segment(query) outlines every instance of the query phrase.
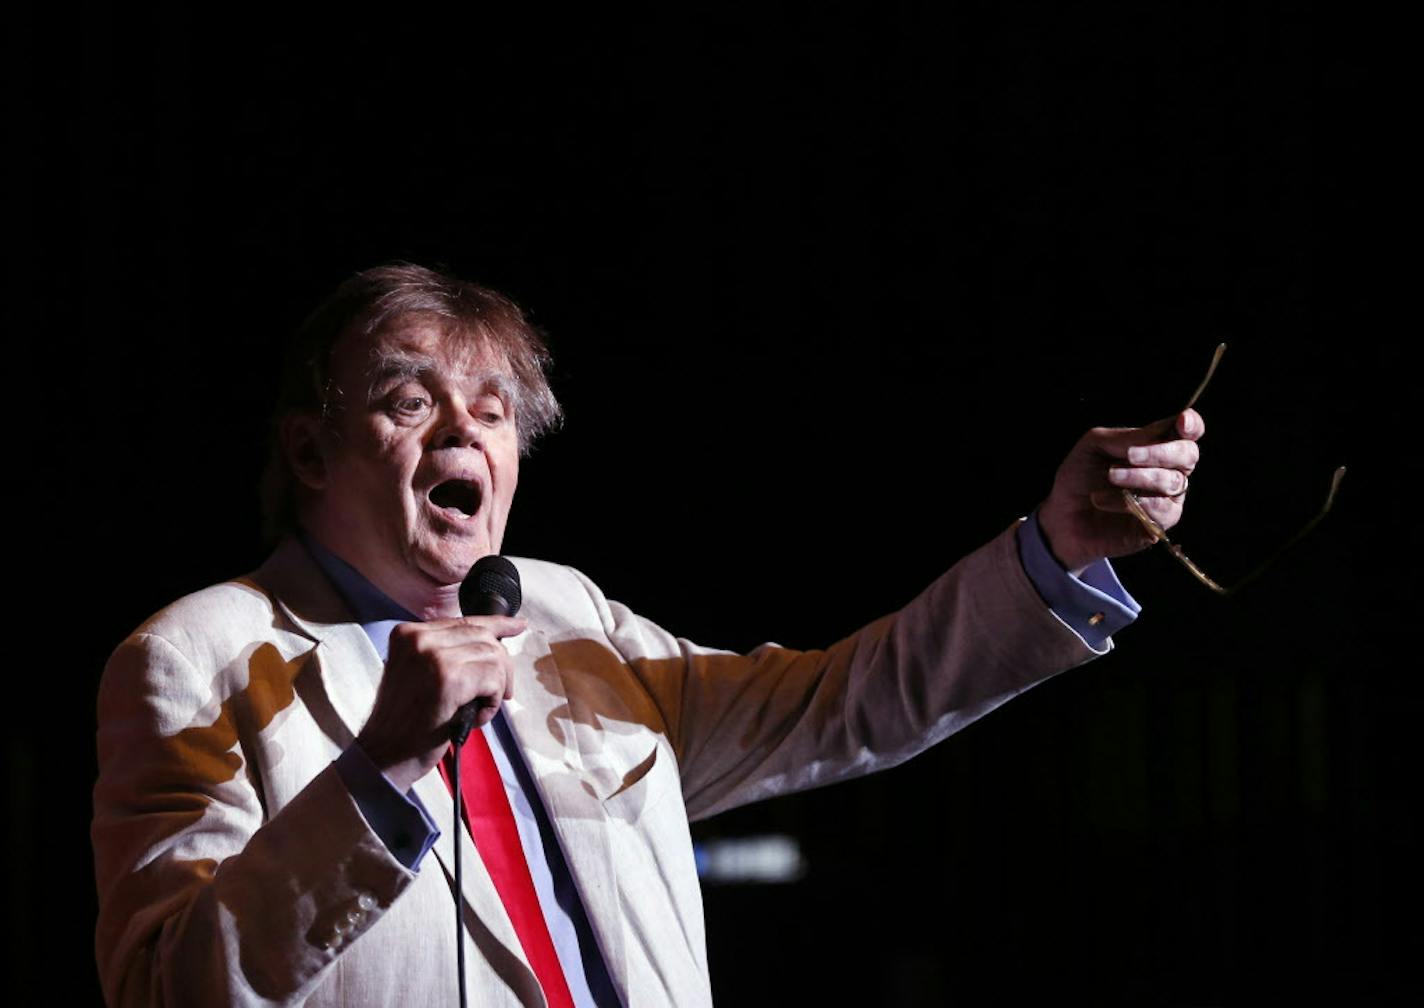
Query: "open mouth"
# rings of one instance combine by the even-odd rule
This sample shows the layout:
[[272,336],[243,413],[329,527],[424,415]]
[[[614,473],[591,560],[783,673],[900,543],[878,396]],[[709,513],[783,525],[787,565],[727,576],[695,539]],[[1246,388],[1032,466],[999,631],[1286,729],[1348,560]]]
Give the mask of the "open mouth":
[[443,482],[432,488],[428,495],[429,499],[435,506],[448,511],[456,511],[463,517],[469,517],[478,512],[481,500],[481,489],[475,482],[455,479]]

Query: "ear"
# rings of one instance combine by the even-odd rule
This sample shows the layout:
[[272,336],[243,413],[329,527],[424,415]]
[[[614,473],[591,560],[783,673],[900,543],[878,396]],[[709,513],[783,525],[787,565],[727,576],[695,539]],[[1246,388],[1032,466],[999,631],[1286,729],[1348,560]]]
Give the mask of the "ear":
[[284,456],[293,474],[302,485],[313,491],[320,491],[325,488],[327,477],[326,454],[330,445],[330,436],[321,420],[311,414],[297,413],[283,417],[279,427],[279,433]]

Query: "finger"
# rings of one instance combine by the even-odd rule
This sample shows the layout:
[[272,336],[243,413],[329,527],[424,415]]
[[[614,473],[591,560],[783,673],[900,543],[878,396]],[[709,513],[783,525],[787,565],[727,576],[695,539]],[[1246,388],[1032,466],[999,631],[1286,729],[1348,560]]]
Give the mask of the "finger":
[[1102,491],[1093,491],[1090,495],[1090,499],[1095,509],[1110,513],[1129,513],[1130,509],[1120,490],[1104,490]]
[[1147,445],[1184,439],[1194,442],[1205,433],[1204,419],[1193,408],[1140,427],[1095,428],[1091,433],[1099,449],[1114,457],[1127,458],[1129,449],[1134,446]]
[[1160,527],[1165,530],[1173,528],[1180,519],[1183,509],[1180,498],[1144,496],[1138,498],[1139,504]]
[[504,675],[499,678],[483,679],[473,701],[478,707],[477,721],[481,725],[488,725],[500,711],[500,706],[514,694],[510,687],[510,676]]
[[485,666],[501,665],[508,660],[508,652],[499,641],[485,637],[481,637],[440,648],[440,661],[448,668],[471,668]]
[[1200,457],[1200,450],[1193,440],[1176,440],[1147,445],[1134,445],[1128,449],[1127,458],[1133,465],[1162,468],[1176,469],[1189,474],[1195,469]]
[[517,635],[527,629],[528,621],[524,617],[500,615],[466,615],[464,616],[425,621],[421,626],[435,631],[457,629],[464,631],[472,629],[500,638]]
[[1152,431],[1158,440],[1170,440],[1178,437],[1193,441],[1200,439],[1205,433],[1204,418],[1194,409],[1188,408],[1172,416],[1148,425],[1142,429]]
[[497,616],[465,616],[428,621],[423,623],[401,624],[392,633],[393,640],[397,635],[420,640],[424,643],[444,647],[477,640],[493,640],[516,635],[527,628],[527,620],[521,617]]
[[507,660],[486,659],[470,661],[461,670],[463,681],[454,687],[456,694],[456,707],[472,702],[482,708],[498,709],[502,701],[512,696],[512,687]]
[[1153,495],[1171,497],[1180,495],[1186,491],[1188,482],[1186,474],[1176,469],[1111,467],[1109,471],[1109,481],[1115,486],[1130,490],[1139,495]]
[[522,617],[514,616],[468,616],[464,618],[467,624],[484,626],[497,638],[501,639],[518,635],[526,630],[529,622]]
[[[1180,500],[1171,497],[1149,496],[1141,496],[1137,502],[1154,522],[1164,530],[1173,527],[1181,517],[1182,507]],[[1126,500],[1122,491],[1110,490],[1092,492],[1089,497],[1093,505],[1099,511],[1115,514],[1131,514],[1132,510]]]
[[498,713],[500,705],[500,699],[485,695],[477,695],[465,704],[459,706],[452,718],[457,717],[460,711],[469,705],[474,711],[474,726],[482,727],[489,723]]

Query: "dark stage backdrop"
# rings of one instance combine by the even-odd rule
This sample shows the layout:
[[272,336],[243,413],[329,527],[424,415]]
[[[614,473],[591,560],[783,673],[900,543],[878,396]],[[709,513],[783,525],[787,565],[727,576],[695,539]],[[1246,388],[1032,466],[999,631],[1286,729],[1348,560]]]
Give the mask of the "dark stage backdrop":
[[143,618],[181,594],[252,569],[262,560],[255,495],[279,345],[315,300],[353,270],[399,257],[443,266],[511,293],[548,333],[568,422],[524,463],[506,550],[577,565],[615,597],[686,637],[724,647],[826,644],[907,600],[949,564],[1037,505],[1061,456],[1087,425],[1145,423],[1182,407],[1221,339],[1231,346],[1201,408],[1209,428],[1179,541],[1223,580],[1241,574],[1314,513],[1336,464],[1352,465],[1335,515],[1261,583],[1230,601],[1213,597],[1160,551],[1117,564],[1145,611],[1109,657],[1049,682],[899,770],[699,823],[700,839],[783,831],[800,839],[810,872],[787,887],[706,887],[712,981],[721,1003],[939,1005],[1075,999],[1128,1004],[1255,1003],[1268,995],[1361,994],[1408,975],[1421,950],[1412,828],[1418,648],[1404,648],[1407,589],[1387,568],[1418,562],[1407,457],[1378,450],[1382,433],[1407,429],[1404,403],[1383,391],[1406,357],[1371,315],[1378,278],[1367,64],[1350,41],[1361,26],[1282,4],[1011,3],[709,6],[510,15],[476,9],[308,24],[243,12],[229,21],[120,14],[19,27],[8,42],[19,260],[38,267],[9,298],[12,422],[38,451],[12,490],[16,636],[26,639],[6,739],[8,978],[20,1002],[94,997],[92,860],[87,838],[95,686],[108,651]]

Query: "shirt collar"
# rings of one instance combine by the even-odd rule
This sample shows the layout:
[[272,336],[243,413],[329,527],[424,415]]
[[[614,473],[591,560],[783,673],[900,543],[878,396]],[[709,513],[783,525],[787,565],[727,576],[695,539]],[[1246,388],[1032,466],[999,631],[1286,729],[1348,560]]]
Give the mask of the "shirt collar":
[[386,645],[393,625],[405,622],[420,622],[417,618],[380,590],[355,568],[322,545],[318,540],[304,529],[298,528],[298,537],[318,565],[330,580],[358,623],[362,626],[383,660],[386,658]]

